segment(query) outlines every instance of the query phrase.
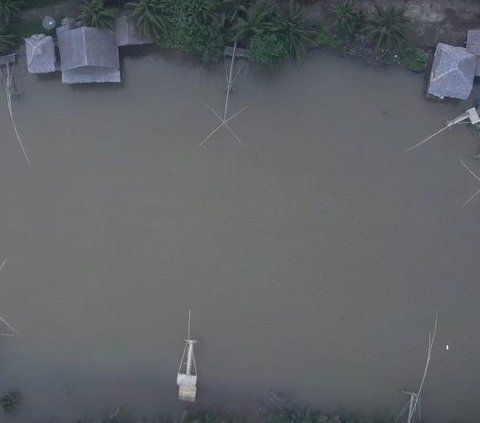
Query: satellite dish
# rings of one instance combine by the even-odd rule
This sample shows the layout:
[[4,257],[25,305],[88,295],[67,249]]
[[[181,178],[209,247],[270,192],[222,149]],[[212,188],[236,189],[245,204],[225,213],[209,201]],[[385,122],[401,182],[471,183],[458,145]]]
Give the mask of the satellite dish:
[[50,16],[47,16],[43,18],[42,23],[42,27],[47,30],[51,30],[54,28],[55,28],[56,23],[54,18]]

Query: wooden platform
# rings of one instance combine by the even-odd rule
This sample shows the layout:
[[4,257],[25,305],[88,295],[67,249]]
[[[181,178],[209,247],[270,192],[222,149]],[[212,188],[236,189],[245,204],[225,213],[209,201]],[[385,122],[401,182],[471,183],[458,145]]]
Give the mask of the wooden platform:
[[[244,58],[248,59],[249,57],[249,50],[244,48],[241,48],[237,47],[235,53],[235,57],[238,58]],[[224,50],[224,55],[227,57],[232,57],[233,55],[233,47],[227,46]]]

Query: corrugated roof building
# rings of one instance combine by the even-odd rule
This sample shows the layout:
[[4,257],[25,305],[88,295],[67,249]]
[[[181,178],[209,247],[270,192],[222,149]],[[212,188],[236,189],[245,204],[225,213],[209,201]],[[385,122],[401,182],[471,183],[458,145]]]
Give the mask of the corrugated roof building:
[[436,49],[431,71],[429,84],[427,92],[430,95],[441,98],[448,97],[460,99],[467,99],[472,91],[477,64],[477,60],[476,56],[468,52],[465,48],[455,47],[445,44],[439,43]]
[[125,15],[116,18],[115,34],[117,45],[122,46],[137,45],[152,44],[153,42],[150,37],[142,35],[135,24],[133,20]]
[[37,34],[25,39],[27,66],[28,72],[36,74],[41,73],[46,73],[55,72],[57,69],[54,41],[51,36],[46,36],[43,34]]
[[110,30],[90,27],[81,27],[72,29],[58,28],[57,34],[60,56],[62,76],[62,82],[71,84],[78,83],[120,82],[119,58],[119,54],[114,32]]
[[466,50],[477,57],[477,61],[476,76],[480,76],[480,30],[471,30],[467,32],[467,37]]

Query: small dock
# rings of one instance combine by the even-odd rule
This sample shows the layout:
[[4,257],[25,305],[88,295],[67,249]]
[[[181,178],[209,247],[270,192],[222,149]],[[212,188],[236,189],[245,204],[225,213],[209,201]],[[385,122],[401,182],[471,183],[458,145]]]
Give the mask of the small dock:
[[177,384],[179,388],[178,394],[179,400],[190,402],[195,402],[197,389],[196,385],[197,381],[197,371],[194,353],[194,344],[199,342],[190,338],[190,328],[191,314],[189,310],[188,326],[187,337],[185,341],[185,345],[177,376]]

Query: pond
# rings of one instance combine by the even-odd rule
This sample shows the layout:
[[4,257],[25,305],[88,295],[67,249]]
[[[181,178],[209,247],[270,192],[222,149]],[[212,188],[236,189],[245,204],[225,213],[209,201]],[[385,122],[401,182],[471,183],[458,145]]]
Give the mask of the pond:
[[371,68],[353,60],[326,53],[315,54],[304,65],[290,65],[269,74],[246,68],[238,78],[228,114],[249,106],[229,123],[241,144],[223,127],[199,148],[199,144],[220,123],[204,103],[223,113],[224,64],[207,67],[191,61],[156,53],[123,60],[124,82],[118,86],[66,86],[56,77],[39,78],[26,73],[21,62],[15,80],[21,95],[13,103],[15,118],[32,166],[26,163],[9,122],[4,91],[0,94],[0,257],[8,259],[1,273],[0,314],[21,333],[22,338],[0,338],[0,389],[17,386],[24,395],[24,406],[10,421],[31,421],[53,417],[66,421],[122,405],[148,413],[178,409],[176,375],[186,333],[188,309],[192,309],[192,335],[201,341],[196,348],[199,404],[227,404],[233,407],[255,406],[267,390],[290,391],[296,400],[327,410],[345,409],[365,413],[398,413],[408,398],[400,391],[418,389],[426,359],[428,337],[438,310],[438,329],[428,376],[424,387],[423,414],[432,421],[446,422],[455,417],[476,421],[480,413],[477,391],[480,366],[480,286],[478,282],[478,251],[480,247],[479,199],[467,207],[460,206],[479,186],[458,161],[459,155],[474,169],[477,140],[467,124],[443,133],[434,141],[406,154],[405,150],[471,106],[471,102],[439,103],[424,99],[424,76],[393,68]]

